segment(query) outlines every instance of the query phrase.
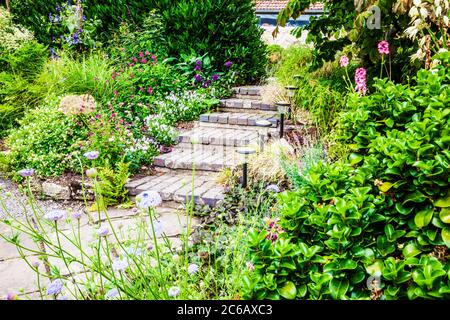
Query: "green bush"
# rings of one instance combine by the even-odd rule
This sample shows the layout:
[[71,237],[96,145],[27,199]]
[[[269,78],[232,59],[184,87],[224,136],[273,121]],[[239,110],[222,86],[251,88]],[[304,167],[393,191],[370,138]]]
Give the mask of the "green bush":
[[[450,232],[450,195],[449,190],[450,138],[450,76],[448,66],[433,71],[420,71],[417,76],[417,87],[406,87],[381,80],[376,84],[377,92],[367,97],[350,96],[347,111],[342,113],[340,124],[343,142],[351,145],[353,152],[347,160],[331,164],[317,163],[305,178],[306,184],[295,191],[282,194],[279,199],[281,221],[264,229],[251,231],[249,244],[255,269],[244,278],[244,298],[367,299],[450,299],[449,264]],[[372,279],[378,279],[377,285],[366,282]]]
[[33,168],[39,176],[57,176],[61,174],[71,167],[71,156],[72,146],[79,140],[86,140],[88,131],[76,125],[76,121],[60,112],[56,111],[52,108],[41,108],[29,112],[23,119],[19,121],[20,128],[12,130],[6,142],[11,151],[8,157],[8,162],[12,171],[16,171],[26,168]]
[[233,62],[237,72],[239,81],[243,83],[256,81],[264,75],[267,61],[265,44],[261,40],[262,31],[259,27],[255,14],[253,0],[203,0],[199,1],[185,0],[174,2],[170,0],[153,0],[154,4],[163,18],[165,33],[169,56],[177,57],[183,54],[189,55],[194,53],[198,56],[202,56],[207,53],[211,59],[211,63],[214,69],[220,71],[226,71],[224,64],[228,61]]

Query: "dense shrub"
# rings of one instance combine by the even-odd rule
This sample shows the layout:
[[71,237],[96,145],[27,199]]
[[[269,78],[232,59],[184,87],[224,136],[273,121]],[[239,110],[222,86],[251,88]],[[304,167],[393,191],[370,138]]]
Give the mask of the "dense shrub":
[[[342,141],[351,144],[353,151],[348,160],[330,164],[319,163],[313,167],[298,190],[282,194],[279,199],[281,222],[271,222],[266,229],[251,231],[249,244],[255,269],[244,280],[246,298],[369,299],[438,299],[448,299],[450,295],[449,271],[450,223],[449,215],[450,199],[449,189],[450,137],[450,77],[447,66],[431,71],[420,71],[417,76],[417,87],[406,87],[381,80],[375,85],[378,91],[367,97],[352,95],[348,103],[348,110],[341,115]],[[366,282],[372,279],[378,280],[377,284]]]
[[177,57],[183,54],[190,54],[194,53],[200,56],[208,53],[214,69],[221,71],[225,70],[224,63],[230,61],[234,63],[241,82],[253,82],[261,78],[264,74],[267,60],[265,52],[266,48],[261,39],[262,31],[258,26],[258,21],[255,15],[253,0],[204,0],[200,1],[184,0],[175,2],[168,0],[153,0],[154,4],[158,11],[162,15],[169,56]]

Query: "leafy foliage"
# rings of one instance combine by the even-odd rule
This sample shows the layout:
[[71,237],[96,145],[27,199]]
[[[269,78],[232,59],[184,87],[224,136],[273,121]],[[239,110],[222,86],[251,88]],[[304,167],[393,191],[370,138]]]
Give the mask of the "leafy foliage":
[[[244,294],[245,298],[369,299],[448,299],[450,295],[449,270],[449,229],[448,225],[450,141],[449,136],[450,114],[448,106],[450,97],[448,68],[444,67],[430,71],[421,70],[417,76],[417,86],[409,87],[380,80],[376,85],[378,91],[367,97],[352,95],[348,103],[348,111],[342,113],[340,121],[342,140],[354,148],[348,160],[329,164],[319,163],[311,168],[302,186],[297,190],[279,195],[281,219],[276,242],[271,238],[267,230],[253,230],[250,234],[249,244],[255,269],[244,278]],[[370,276],[380,278],[376,285],[369,285]]]

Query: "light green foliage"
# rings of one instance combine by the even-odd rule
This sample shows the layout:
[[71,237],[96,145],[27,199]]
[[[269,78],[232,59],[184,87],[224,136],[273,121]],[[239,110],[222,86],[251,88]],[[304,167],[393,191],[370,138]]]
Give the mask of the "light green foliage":
[[115,205],[126,202],[128,200],[128,192],[125,188],[125,185],[128,181],[130,175],[129,168],[129,164],[122,161],[116,164],[115,168],[111,168],[108,162],[104,167],[97,168],[99,193],[102,197],[103,201],[106,206],[110,206]]

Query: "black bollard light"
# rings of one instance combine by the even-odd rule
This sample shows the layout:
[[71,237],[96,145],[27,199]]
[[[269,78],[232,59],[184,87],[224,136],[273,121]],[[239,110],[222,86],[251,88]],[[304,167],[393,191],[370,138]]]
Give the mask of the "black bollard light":
[[285,115],[288,109],[289,109],[290,103],[285,101],[281,101],[276,103],[277,107],[278,107],[278,111],[280,115],[280,139],[283,138],[284,134],[284,121]]
[[256,153],[256,150],[252,148],[244,147],[245,148],[240,148],[236,150],[237,153],[243,156],[243,165],[242,184],[242,188],[247,188],[248,182],[248,156],[252,154]]
[[272,123],[266,120],[258,120],[255,122],[256,126],[263,128],[263,134],[260,133],[262,132],[258,132],[259,136],[259,144],[260,152],[263,152],[264,150],[265,137],[268,136],[268,127],[269,129],[272,125]]
[[[287,95],[291,104],[292,107],[293,104],[293,98],[294,98],[296,93],[298,89],[298,87],[296,86],[286,86],[285,88],[287,92]],[[291,106],[288,111],[288,118],[291,119],[292,115],[292,108]]]

